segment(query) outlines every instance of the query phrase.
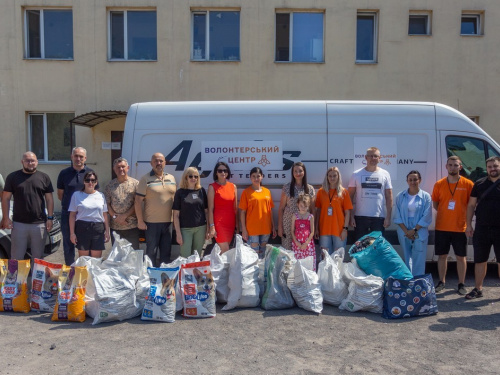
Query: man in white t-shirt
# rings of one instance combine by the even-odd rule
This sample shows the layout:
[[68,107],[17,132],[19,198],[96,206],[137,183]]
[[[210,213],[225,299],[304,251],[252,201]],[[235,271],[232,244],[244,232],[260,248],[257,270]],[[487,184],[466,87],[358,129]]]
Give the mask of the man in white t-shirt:
[[366,167],[358,170],[353,173],[349,181],[348,190],[352,201],[355,205],[354,210],[354,215],[351,215],[350,225],[354,227],[354,232],[356,240],[373,231],[378,231],[385,232],[385,228],[389,226],[391,222],[392,207],[393,201],[391,178],[388,172],[378,166],[380,159],[380,151],[377,147],[372,147],[367,150],[365,157],[366,163]]

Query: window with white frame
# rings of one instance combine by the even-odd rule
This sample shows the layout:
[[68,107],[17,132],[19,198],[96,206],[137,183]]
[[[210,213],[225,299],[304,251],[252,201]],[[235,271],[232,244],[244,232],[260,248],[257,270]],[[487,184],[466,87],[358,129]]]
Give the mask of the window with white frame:
[[376,12],[357,12],[356,39],[356,63],[377,63],[377,38],[378,28],[377,21],[378,17]]
[[414,13],[409,15],[409,22],[408,35],[431,35],[431,29],[430,14]]
[[25,9],[25,57],[32,59],[48,59],[73,60],[73,18],[71,9]]
[[275,61],[280,62],[302,62],[319,63],[324,62],[324,53],[323,49],[324,43],[324,13],[316,12],[276,12],[276,33],[275,56]]
[[200,61],[240,61],[240,11],[204,10],[202,11],[192,11],[192,37],[191,60]]
[[480,13],[462,13],[461,20],[461,35],[482,35],[482,29],[481,18],[482,18]]
[[69,161],[71,152],[71,138],[75,139],[71,135],[71,129],[69,121],[74,118],[74,113],[29,113],[28,117],[29,149],[36,154],[39,161],[49,162],[54,161]]
[[155,10],[109,10],[108,50],[108,60],[114,60],[152,61],[157,60],[157,15]]

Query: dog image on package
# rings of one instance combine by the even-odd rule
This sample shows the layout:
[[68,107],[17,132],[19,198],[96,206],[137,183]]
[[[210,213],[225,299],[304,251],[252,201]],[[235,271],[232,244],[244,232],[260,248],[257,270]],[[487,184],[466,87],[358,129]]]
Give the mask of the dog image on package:
[[215,295],[215,282],[210,267],[210,261],[203,261],[181,265],[181,290],[183,295],[184,313],[184,317],[193,317],[204,318],[216,316]]
[[31,308],[33,311],[46,312],[53,312],[56,302],[58,287],[58,277],[63,264],[52,263],[39,259],[35,259],[32,276],[31,304]]
[[85,300],[86,286],[88,278],[88,271],[86,267],[79,267],[63,265],[60,271],[58,281],[58,290],[56,303],[52,317],[52,321],[68,321],[85,322]]
[[178,281],[179,267],[169,268],[156,268],[148,267],[147,271],[150,277],[150,291],[145,303],[142,315],[140,320],[149,320],[167,322],[175,322],[176,306],[176,286]]
[[14,260],[0,259],[0,311],[26,312],[24,313],[30,312],[30,307],[28,299],[28,290],[27,283],[30,267],[30,260]]

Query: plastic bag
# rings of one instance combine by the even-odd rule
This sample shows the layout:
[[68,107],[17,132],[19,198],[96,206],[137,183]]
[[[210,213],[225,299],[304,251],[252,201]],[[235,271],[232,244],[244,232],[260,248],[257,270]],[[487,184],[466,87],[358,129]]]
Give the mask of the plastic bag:
[[30,260],[16,260],[0,259],[0,311],[8,311],[29,313],[30,309],[30,305],[28,299],[28,290],[27,283],[30,267]]
[[313,264],[314,258],[311,256],[304,259],[297,260],[290,273],[287,280],[287,284],[297,305],[301,308],[308,311],[319,313],[321,313],[323,308],[323,298],[318,276],[313,270]]
[[398,280],[391,277],[386,280],[384,284],[384,290],[383,317],[389,319],[407,318],[408,317],[438,314],[437,300],[434,287],[433,279],[431,273],[426,275],[418,276],[411,280]]
[[216,316],[215,295],[215,290],[216,286],[210,268],[210,262],[206,261],[202,261],[181,265],[181,271],[180,282],[184,308],[184,317],[197,317],[204,318]]
[[360,311],[367,311],[377,313],[381,313],[383,304],[383,279],[377,276],[371,275],[367,275],[353,262],[344,265],[344,276],[349,280],[348,295],[339,305],[339,309],[346,310],[351,312]]
[[348,286],[343,279],[342,275],[343,271],[344,248],[340,248],[333,253],[331,257],[324,248],[322,252],[323,256],[323,260],[318,264],[318,275],[324,301],[324,302],[338,307],[342,301],[348,296]]
[[261,307],[266,310],[283,309],[294,307],[295,302],[287,285],[287,280],[293,266],[296,261],[288,252],[278,248],[270,246],[266,248],[264,263],[263,280],[262,284],[265,285],[264,293],[262,298]]
[[364,236],[360,239],[350,248],[349,253],[352,258],[356,259],[358,265],[366,274],[378,276],[384,279],[384,280],[391,276],[398,279],[408,280],[414,277],[404,262],[387,240],[383,237],[381,232],[373,232]]
[[[216,285],[216,302],[227,302],[227,298],[229,291],[227,284],[228,282],[229,268],[228,255],[227,257],[228,252],[225,254],[221,254],[221,250],[217,243],[215,244],[210,254],[205,256],[203,259],[205,261],[210,261],[210,266],[213,278]],[[234,253],[234,250],[230,250],[230,252]]]
[[179,267],[174,268],[148,268],[148,272],[150,276],[150,292],[142,313],[141,320],[150,320],[168,322],[175,322],[176,304],[176,285],[178,282]]
[[55,263],[51,263],[41,259],[34,259],[34,266],[32,276],[31,303],[31,308],[33,311],[46,312],[53,312],[56,302],[58,286],[58,278],[60,271],[62,268],[62,264]]
[[254,307],[258,306],[260,301],[258,279],[259,272],[258,263],[258,254],[250,247],[243,243],[241,235],[236,235],[236,245],[234,255],[231,260],[229,268],[229,277],[228,282],[229,292],[226,305],[221,310],[230,310],[239,307]]
[[85,322],[85,295],[88,276],[88,272],[86,267],[79,267],[63,265],[58,278],[58,295],[57,300],[52,317],[53,321],[70,321]]

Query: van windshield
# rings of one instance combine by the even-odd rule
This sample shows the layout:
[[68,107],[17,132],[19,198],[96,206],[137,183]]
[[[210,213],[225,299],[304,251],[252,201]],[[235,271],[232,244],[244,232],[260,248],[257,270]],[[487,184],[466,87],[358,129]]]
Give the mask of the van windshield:
[[485,161],[488,157],[495,156],[499,156],[499,153],[489,144],[481,139],[462,136],[446,136],[446,147],[448,157],[455,155],[461,158],[463,168],[460,174],[474,181],[486,176]]

